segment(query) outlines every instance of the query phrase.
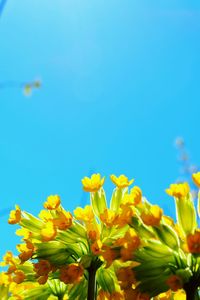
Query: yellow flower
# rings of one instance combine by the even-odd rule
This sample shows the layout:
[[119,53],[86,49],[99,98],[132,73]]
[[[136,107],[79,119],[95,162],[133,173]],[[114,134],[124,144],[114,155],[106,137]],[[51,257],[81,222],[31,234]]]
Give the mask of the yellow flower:
[[101,249],[102,251],[101,250],[101,255],[106,262],[106,268],[110,266],[113,262],[116,259],[120,256],[119,254],[119,250],[117,249],[113,249],[109,246],[105,245],[103,245]]
[[13,281],[18,284],[22,283],[24,281],[25,277],[25,276],[24,272],[20,270],[17,270],[14,272],[15,276],[13,277]]
[[178,290],[174,295],[174,300],[186,300],[186,295],[184,291],[185,290]]
[[92,222],[94,219],[94,214],[91,206],[90,205],[86,205],[84,208],[78,207],[74,210],[74,214],[77,220],[83,221],[86,222]]
[[148,212],[143,211],[141,214],[141,218],[143,222],[145,225],[154,226],[158,226],[162,217],[162,212],[163,212],[161,208],[160,207],[156,205],[152,205],[149,210]]
[[45,210],[41,210],[39,214],[39,218],[44,221],[46,222],[53,219],[53,218],[50,211]]
[[101,253],[102,243],[100,240],[96,240],[91,246],[91,251],[92,251],[94,255],[99,255]]
[[171,184],[170,187],[171,188],[166,189],[166,193],[171,196],[181,199],[185,197],[189,194],[190,188],[188,184],[188,183],[184,182],[186,183]]
[[55,210],[60,206],[61,200],[60,202],[60,197],[57,195],[50,195],[47,199],[47,200],[44,204],[44,208],[51,210]]
[[196,230],[194,234],[189,234],[187,237],[187,243],[188,249],[190,253],[199,254],[200,252],[200,230]]
[[124,188],[129,186],[133,183],[134,179],[132,179],[129,181],[127,177],[125,175],[121,175],[118,177],[114,176],[116,175],[111,175],[110,178],[113,183],[119,188]]
[[6,286],[10,285],[10,284],[12,281],[11,275],[4,272],[1,272],[0,275],[0,285],[5,285]]
[[22,252],[19,255],[19,259],[20,257],[21,262],[24,262],[31,258],[33,254],[34,249],[34,245],[29,241],[26,241],[26,243],[17,245],[17,247],[16,247],[19,252]]
[[100,290],[97,297],[97,300],[110,300],[110,293],[106,291],[102,290]]
[[178,276],[176,275],[172,275],[167,279],[166,283],[172,291],[178,291],[179,288],[180,290],[183,286],[183,284],[182,279]]
[[97,240],[97,238],[98,240],[100,236],[98,231],[94,230],[89,230],[87,233],[89,239],[93,242]]
[[113,291],[115,292],[111,293],[107,292],[109,291],[100,290],[97,297],[97,300],[123,300],[125,299],[122,293],[122,292]]
[[39,276],[48,275],[49,273],[52,269],[51,265],[50,265],[49,261],[45,260],[40,260],[39,262],[34,264],[34,270],[37,274]]
[[167,290],[169,291],[162,293],[157,296],[156,295],[156,300],[168,300],[172,299],[172,294],[171,290]]
[[141,203],[142,201],[142,192],[141,190],[138,186],[134,186],[131,190],[129,195],[128,193],[123,196],[122,203],[131,205],[135,205],[135,206]]
[[52,240],[56,237],[57,231],[55,225],[52,223],[54,222],[48,221],[45,225],[43,229],[41,229],[41,231],[42,241],[46,242]]
[[130,228],[125,234],[125,236],[116,240],[115,245],[117,247],[121,246],[120,253],[121,259],[124,261],[131,260],[133,257],[134,251],[140,246],[141,242],[139,236],[138,236],[133,228]]
[[141,203],[142,199],[142,193],[141,189],[137,186],[134,186],[131,190],[131,195],[133,198],[134,205],[139,205],[137,204]]
[[192,178],[194,182],[197,186],[198,187],[200,188],[200,172],[199,172],[192,174]]
[[32,235],[32,234],[28,229],[24,228],[21,228],[16,230],[16,235],[21,236],[23,236],[24,241],[25,240],[29,239]]
[[120,285],[121,289],[124,289],[131,288],[134,283],[136,283],[136,280],[134,271],[129,267],[122,267],[117,270],[116,275]]
[[132,206],[127,205],[129,204],[121,204],[120,206],[120,210],[114,223],[115,224],[119,226],[120,227],[122,227],[128,224],[130,224],[135,213],[135,208]]
[[103,185],[105,180],[104,176],[102,179],[100,175],[101,174],[94,174],[90,177],[92,178],[86,177],[85,176],[82,180],[83,188],[84,191],[89,192],[97,192]]
[[116,214],[115,213],[113,210],[109,209],[105,208],[107,209],[105,209],[103,214],[100,214],[100,218],[103,223],[107,225],[105,226],[112,227],[114,224],[114,222],[116,218]]
[[69,228],[70,226],[71,228],[72,222],[72,216],[70,212],[67,212],[63,210],[63,211],[58,212],[58,217],[54,219],[52,220],[54,221],[52,221],[55,226],[59,228],[57,229],[64,230],[65,230]]
[[0,266],[4,266],[8,265],[15,264],[14,262],[14,258],[12,253],[11,251],[7,251],[5,255],[3,257],[3,262],[0,263]]
[[81,279],[84,272],[84,271],[83,267],[79,264],[74,264],[76,263],[65,266],[60,269],[60,280],[64,282],[65,284],[78,283]]
[[47,281],[48,279],[48,275],[44,275],[40,276],[37,280],[37,281],[40,285],[44,285]]
[[10,213],[9,219],[8,222],[10,224],[16,224],[20,222],[21,218],[21,211],[19,206],[17,204],[15,207],[15,210],[12,210]]

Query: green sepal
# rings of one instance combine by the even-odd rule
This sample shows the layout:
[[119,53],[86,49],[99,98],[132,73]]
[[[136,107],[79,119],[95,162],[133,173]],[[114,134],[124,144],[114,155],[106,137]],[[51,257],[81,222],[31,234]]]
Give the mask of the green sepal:
[[178,275],[183,281],[183,283],[185,283],[189,281],[192,276],[193,275],[191,269],[190,271],[189,267],[188,267],[184,269],[180,269],[176,271],[176,275]]
[[191,193],[188,193],[190,194],[186,197],[182,199],[175,198],[176,210],[176,216],[178,224],[180,227],[184,235],[185,233],[186,237],[187,235],[194,232],[197,227],[197,222],[196,211],[194,205],[193,199]]
[[147,225],[143,224],[139,218],[134,216],[134,218],[133,216],[131,222],[130,226],[135,229],[138,234],[144,238],[147,239],[155,237],[155,234],[150,226],[145,226]]
[[115,289],[115,284],[114,279],[110,270],[111,269],[99,268],[97,272],[96,278],[98,283],[104,291],[108,291],[109,293],[113,293]]
[[107,208],[106,197],[105,193],[103,188],[102,188],[96,192],[94,192],[90,193],[90,199],[91,203],[94,213],[97,217],[100,217],[100,214],[103,214],[105,209]]
[[85,269],[89,268],[91,264],[92,260],[92,256],[90,255],[85,255],[81,257],[80,262],[81,264],[84,268]]
[[73,284],[69,292],[69,300],[73,300],[77,299],[76,300],[80,299],[81,300],[86,298],[87,290],[87,282],[84,278],[82,281],[77,284]]
[[166,224],[161,224],[158,226],[154,226],[153,229],[160,241],[172,249],[176,250],[180,247],[180,243],[179,238],[177,234],[174,229],[170,226]]
[[198,215],[200,218],[200,189],[198,193],[197,204],[197,209]]
[[2,300],[6,300],[10,298],[8,298],[9,296],[9,286],[1,285],[0,286],[0,299]]
[[113,192],[112,195],[110,203],[110,207],[113,211],[117,212],[119,208],[122,201],[124,195],[128,192],[128,188],[127,187],[125,188],[120,188],[116,187]]
[[33,257],[35,259],[43,259],[47,260],[54,265],[64,265],[64,264],[72,262],[72,261],[70,258],[71,254],[72,254],[69,248],[57,241],[51,241],[49,242],[45,242],[36,244],[37,249],[36,252]]
[[34,233],[40,233],[40,231],[43,227],[44,226],[44,222],[37,218],[31,214],[23,211],[22,214],[22,218],[20,222],[20,225],[25,228],[29,230]]

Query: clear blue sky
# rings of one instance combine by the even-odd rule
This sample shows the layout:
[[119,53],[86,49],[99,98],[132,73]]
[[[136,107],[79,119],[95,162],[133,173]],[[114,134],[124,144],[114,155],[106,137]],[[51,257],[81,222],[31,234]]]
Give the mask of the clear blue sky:
[[[20,89],[0,89],[0,161],[1,177],[0,200],[1,208],[13,207],[16,202],[24,209],[38,214],[48,194],[58,194],[62,197],[64,206],[70,210],[83,201],[83,196],[80,179],[92,169],[107,177],[106,189],[110,192],[112,186],[107,178],[112,173],[119,174],[124,173],[135,180],[149,200],[162,206],[167,214],[172,214],[174,201],[165,194],[164,189],[178,177],[178,166],[173,142],[176,136],[183,136],[192,154],[193,161],[200,165],[199,119],[200,103],[200,1],[168,0],[164,1],[104,0],[45,0],[19,1],[9,0],[0,19],[0,82],[7,80],[31,80],[38,77],[42,79],[43,87],[30,98],[24,97]],[[7,225],[7,215],[1,218],[1,238],[0,256],[8,249],[14,249],[17,240],[14,234],[16,226]]]

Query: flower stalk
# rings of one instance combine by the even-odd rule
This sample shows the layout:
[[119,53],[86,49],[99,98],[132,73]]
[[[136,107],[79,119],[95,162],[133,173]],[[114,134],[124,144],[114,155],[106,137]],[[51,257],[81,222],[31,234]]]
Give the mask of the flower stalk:
[[92,261],[90,265],[87,269],[88,273],[88,285],[87,300],[96,300],[97,292],[96,273],[99,268],[102,264],[102,261],[98,259],[96,259]]
[[188,281],[190,282],[185,283],[184,288],[186,295],[186,300],[199,300],[200,298],[198,292],[198,285],[195,284],[195,283]]

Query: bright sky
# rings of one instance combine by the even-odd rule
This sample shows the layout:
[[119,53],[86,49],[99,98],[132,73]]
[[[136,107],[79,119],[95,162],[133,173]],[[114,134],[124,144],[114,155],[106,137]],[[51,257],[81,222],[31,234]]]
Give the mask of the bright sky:
[[[198,134],[200,83],[200,1],[168,0],[164,1],[102,0],[31,0],[8,0],[0,21],[0,82],[7,80],[28,81],[41,77],[43,84],[42,89],[35,92],[32,97],[26,98],[19,89],[0,89],[0,124],[1,128],[0,149],[1,184],[0,201],[2,209],[19,204],[21,208],[35,214],[39,212],[47,196],[51,194],[60,194],[66,209],[72,210],[75,206],[86,201],[87,195],[83,195],[80,179],[93,170],[107,177],[106,188],[110,196],[112,186],[109,182],[109,173],[119,175],[123,173],[135,179],[135,183],[142,188],[149,201],[160,204],[168,215],[173,213],[173,200],[165,194],[164,189],[178,177],[178,166],[173,141],[178,136],[184,136],[191,153],[193,161],[200,165],[200,146]],[[0,256],[8,249],[15,249],[15,245],[18,240],[14,234],[16,227],[7,224],[8,215],[1,217],[1,239]]]

